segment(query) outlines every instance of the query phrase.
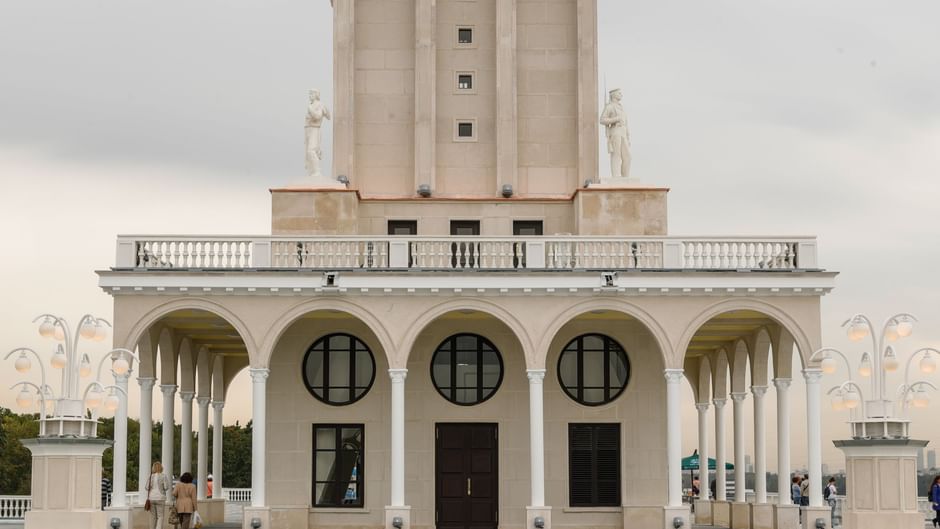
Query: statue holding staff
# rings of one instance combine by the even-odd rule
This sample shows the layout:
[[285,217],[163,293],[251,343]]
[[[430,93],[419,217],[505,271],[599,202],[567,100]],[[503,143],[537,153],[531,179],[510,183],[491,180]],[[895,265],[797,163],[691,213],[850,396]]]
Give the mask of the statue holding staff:
[[324,119],[331,120],[331,114],[324,104],[320,100],[320,94],[318,90],[309,90],[310,102],[308,107],[305,126],[306,146],[306,168],[308,176],[318,178],[322,177],[321,168],[322,153],[321,146],[321,127]]
[[600,118],[600,124],[605,125],[608,142],[608,151],[611,156],[611,178],[629,178],[631,161],[630,140],[626,114],[621,103],[622,93],[620,89],[610,90],[609,100],[604,109]]

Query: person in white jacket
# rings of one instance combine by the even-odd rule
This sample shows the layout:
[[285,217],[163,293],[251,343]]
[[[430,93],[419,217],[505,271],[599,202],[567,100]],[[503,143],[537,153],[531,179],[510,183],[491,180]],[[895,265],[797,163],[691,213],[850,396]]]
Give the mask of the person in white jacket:
[[162,529],[166,514],[167,503],[169,498],[169,491],[171,486],[169,478],[164,474],[162,464],[158,461],[153,463],[150,476],[146,487],[147,499],[150,503],[151,529]]

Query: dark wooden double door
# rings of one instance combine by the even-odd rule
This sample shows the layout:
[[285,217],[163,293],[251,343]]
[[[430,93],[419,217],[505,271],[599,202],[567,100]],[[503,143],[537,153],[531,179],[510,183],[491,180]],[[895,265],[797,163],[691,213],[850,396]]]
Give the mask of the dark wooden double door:
[[498,429],[497,424],[482,423],[436,424],[436,456],[435,460],[436,476],[436,529],[495,529],[498,525]]

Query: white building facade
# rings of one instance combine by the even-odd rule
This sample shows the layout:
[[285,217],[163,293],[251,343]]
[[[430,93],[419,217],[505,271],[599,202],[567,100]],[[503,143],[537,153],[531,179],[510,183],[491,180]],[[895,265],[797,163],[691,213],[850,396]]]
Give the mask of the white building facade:
[[[215,431],[213,454],[220,454],[224,401],[229,390],[253,392],[252,506],[245,511],[245,528],[255,519],[270,528],[406,527],[450,529],[560,527],[674,527],[676,517],[690,523],[681,485],[681,407],[697,406],[701,456],[735,464],[744,483],[744,429],[754,430],[755,501],[747,504],[742,490],[726,499],[723,473],[716,474],[718,498],[701,497],[696,522],[732,524],[736,527],[797,527],[797,511],[785,493],[777,506],[766,502],[766,445],[776,441],[781,476],[790,474],[788,388],[793,377],[806,377],[811,506],[822,509],[818,370],[806,360],[820,345],[820,298],[832,289],[835,274],[821,269],[814,237],[673,237],[667,231],[666,187],[603,185],[598,176],[597,0],[334,0],[334,176],[344,175],[350,184],[272,189],[272,234],[259,236],[120,236],[115,267],[99,273],[101,288],[114,296],[114,346],[136,349],[140,357],[141,447],[149,447],[152,398],[163,398],[163,426],[198,430],[198,484],[212,471],[217,491],[225,484],[220,457],[208,462],[210,408]],[[764,396],[777,391],[778,439],[766,439]],[[166,434],[162,453],[165,466],[193,452],[189,435],[178,448]],[[251,387],[229,387],[236,374],[250,369]],[[680,384],[691,383],[696,402],[680,402]],[[790,372],[794,354],[803,359],[803,373]],[[754,417],[742,414],[745,399],[754,399]],[[734,422],[734,439],[723,439],[727,420]],[[173,417],[175,399],[183,401],[183,417]],[[141,451],[141,469],[149,469],[151,455]]]

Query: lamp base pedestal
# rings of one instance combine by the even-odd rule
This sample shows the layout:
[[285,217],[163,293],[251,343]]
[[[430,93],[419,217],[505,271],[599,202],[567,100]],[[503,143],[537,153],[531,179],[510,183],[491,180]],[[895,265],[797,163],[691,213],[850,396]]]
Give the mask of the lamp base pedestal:
[[40,438],[21,441],[32,453],[31,491],[32,501],[31,510],[25,514],[24,529],[97,529],[108,526],[109,514],[101,509],[101,481],[102,453],[112,445],[111,441],[99,439],[65,438]]
[[917,510],[917,453],[929,442],[909,439],[853,439],[834,441],[834,445],[845,453],[846,461],[846,499],[842,511],[842,526],[853,529],[878,529],[889,527],[900,529],[923,529],[925,516]]

